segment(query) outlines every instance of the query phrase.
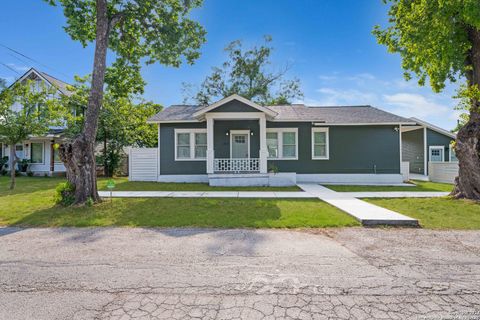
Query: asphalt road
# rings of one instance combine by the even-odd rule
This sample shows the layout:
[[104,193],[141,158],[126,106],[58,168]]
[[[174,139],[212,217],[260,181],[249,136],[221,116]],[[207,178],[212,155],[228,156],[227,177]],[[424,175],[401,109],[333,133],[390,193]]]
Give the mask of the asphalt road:
[[0,319],[277,319],[281,318],[308,319],[340,318],[353,319],[394,318],[433,319],[441,318],[480,319],[480,232],[431,231],[416,229],[332,229],[316,231],[259,230],[159,229],[99,228],[79,229],[22,229],[0,228]]

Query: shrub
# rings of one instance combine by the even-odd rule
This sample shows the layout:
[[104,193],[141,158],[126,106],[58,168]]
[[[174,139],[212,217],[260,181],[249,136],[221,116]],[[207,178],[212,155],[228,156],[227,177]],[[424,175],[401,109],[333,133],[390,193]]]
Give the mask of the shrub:
[[75,200],[74,192],[75,190],[74,185],[67,181],[68,182],[61,183],[56,187],[55,196],[54,200],[56,204],[60,204],[64,206],[68,206],[72,205]]
[[87,207],[90,207],[94,205],[94,201],[93,201],[92,197],[88,197],[85,204]]
[[35,173],[29,170],[27,172],[27,176],[32,177],[34,174]]

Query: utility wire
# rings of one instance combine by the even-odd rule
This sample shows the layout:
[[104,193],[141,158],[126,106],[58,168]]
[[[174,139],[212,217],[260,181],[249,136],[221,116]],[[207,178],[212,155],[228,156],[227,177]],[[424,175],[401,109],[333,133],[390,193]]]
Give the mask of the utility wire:
[[0,62],[1,65],[10,70],[14,72],[18,75],[20,75],[20,73],[16,70],[8,65],[2,62]]
[[51,67],[47,65],[42,63],[39,61],[28,56],[27,55],[20,52],[19,51],[12,48],[1,43],[0,42],[0,46],[3,47],[8,50],[31,61],[37,64],[53,71],[61,74],[67,77],[68,77],[68,75]]

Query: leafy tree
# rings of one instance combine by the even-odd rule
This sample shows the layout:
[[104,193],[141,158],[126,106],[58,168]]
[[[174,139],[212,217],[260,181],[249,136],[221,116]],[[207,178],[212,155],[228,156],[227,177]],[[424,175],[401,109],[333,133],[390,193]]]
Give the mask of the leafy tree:
[[[108,68],[106,74],[106,86],[102,105],[99,115],[99,124],[96,141],[103,146],[102,155],[96,159],[104,166],[104,174],[109,177],[118,169],[121,159],[124,155],[124,148],[128,146],[143,147],[154,147],[157,143],[157,129],[146,122],[148,118],[161,111],[162,107],[151,102],[142,100],[139,95],[144,90],[136,90],[140,87],[126,85],[122,80],[119,84],[117,80],[123,78],[116,75],[117,68]],[[77,109],[76,115],[71,115],[68,122],[68,128],[65,135],[69,137],[73,137],[80,132],[84,122],[83,107],[88,99],[89,84],[92,78],[88,76],[81,78],[76,76],[76,83],[69,88],[73,95],[63,97],[63,103],[70,106],[71,110]],[[75,106],[82,106],[78,110]]]
[[209,105],[213,100],[217,100],[234,94],[238,94],[259,104],[268,105],[289,104],[293,99],[303,97],[300,87],[300,83],[298,79],[288,80],[284,78],[289,69],[288,65],[277,71],[271,71],[269,67],[271,64],[270,57],[273,49],[270,45],[272,38],[266,35],[264,44],[244,50],[242,46],[242,42],[238,40],[232,42],[224,49],[228,54],[228,60],[223,63],[220,67],[214,67],[212,73],[206,77],[200,86],[199,90],[195,90],[193,85],[184,83],[184,93],[186,101],[193,99],[200,105]]
[[373,32],[380,44],[386,45],[390,52],[400,53],[402,60],[402,66],[405,71],[405,78],[410,80],[412,72],[418,77],[420,85],[424,85],[428,78],[433,91],[438,92],[444,88],[446,81],[455,81],[459,79],[466,79],[465,87],[458,93],[468,105],[468,120],[458,132],[454,150],[459,160],[459,175],[455,181],[455,187],[452,195],[457,198],[480,199],[480,36],[480,2],[476,0],[383,0],[390,4],[389,15],[389,25],[383,30],[377,25]]
[[25,140],[31,136],[39,136],[48,133],[49,127],[61,125],[65,114],[64,109],[58,102],[55,96],[55,88],[49,88],[43,84],[35,84],[33,81],[29,80],[22,83],[18,83],[0,93],[0,141],[10,146],[10,164],[11,180],[10,189],[15,189],[15,169],[16,165],[19,160],[15,151],[15,145]]
[[132,83],[130,76],[135,73],[134,79],[140,78],[140,60],[144,61],[148,64],[158,62],[162,64],[177,67],[185,60],[191,64],[199,57],[199,49],[205,40],[203,28],[196,22],[188,18],[190,11],[202,4],[202,0],[45,0],[52,5],[61,4],[67,21],[65,29],[72,39],[78,41],[84,46],[95,41],[94,62],[91,85],[82,130],[72,140],[61,145],[59,154],[67,169],[67,178],[75,190],[75,204],[84,204],[89,199],[99,201],[96,183],[96,175],[94,149],[101,107],[103,102],[107,51],[111,50],[116,55],[114,65],[124,67],[118,68],[116,77],[122,77],[119,81],[130,87]]

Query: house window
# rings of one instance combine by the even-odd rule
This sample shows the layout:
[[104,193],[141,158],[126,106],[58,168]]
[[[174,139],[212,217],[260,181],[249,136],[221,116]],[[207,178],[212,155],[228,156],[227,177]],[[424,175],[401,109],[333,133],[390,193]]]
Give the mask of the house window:
[[458,162],[458,158],[456,156],[454,148],[452,144],[450,144],[449,149],[449,161],[452,162]]
[[268,128],[266,133],[267,138],[266,145],[267,143],[268,157],[269,159],[290,160],[294,160],[298,159],[298,128]]
[[37,163],[35,164],[43,163],[43,143],[31,143],[31,163]]
[[207,134],[205,133],[195,133],[195,158],[206,158],[207,150]]
[[266,136],[267,138],[267,142],[268,157],[271,158],[278,158],[279,153],[278,152],[278,133],[276,132],[267,132]]
[[16,145],[15,147],[15,151],[22,152],[23,150],[23,145]]
[[207,152],[207,135],[205,129],[175,129],[175,160],[179,161],[182,160],[205,160]]
[[444,160],[444,146],[430,146],[430,161],[433,162],[443,162]]
[[321,160],[329,160],[329,128],[312,128],[312,159]]

